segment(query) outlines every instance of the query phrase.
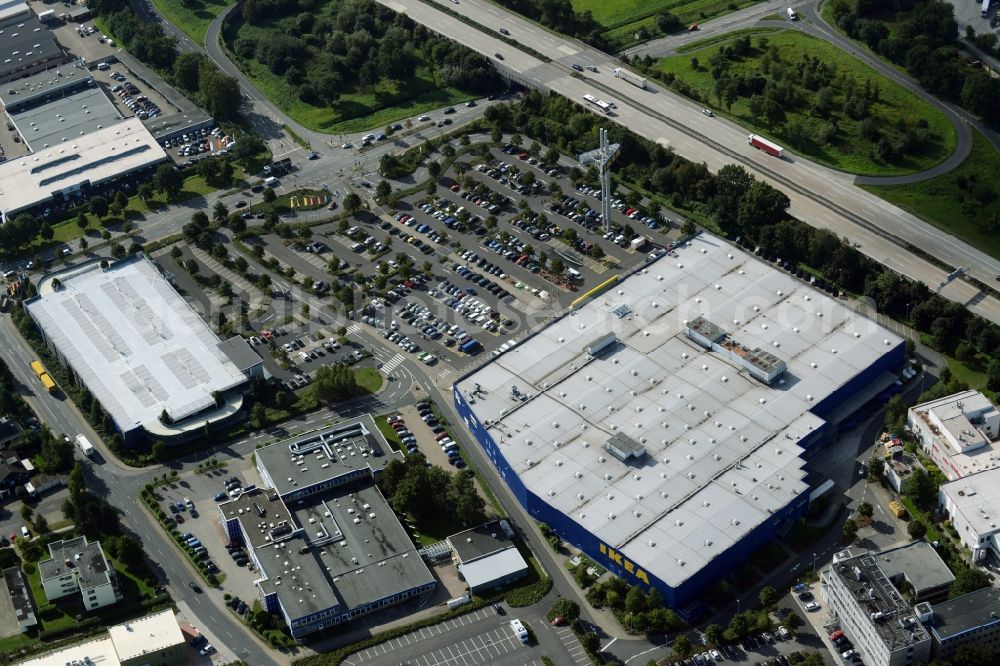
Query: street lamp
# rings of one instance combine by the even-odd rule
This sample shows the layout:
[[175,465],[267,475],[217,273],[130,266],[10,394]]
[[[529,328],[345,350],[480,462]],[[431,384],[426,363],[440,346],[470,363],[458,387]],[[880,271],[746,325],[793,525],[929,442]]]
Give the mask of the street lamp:
[[812,569],[814,574],[816,574],[816,564],[817,554],[813,552],[812,558],[813,556],[813,560]]

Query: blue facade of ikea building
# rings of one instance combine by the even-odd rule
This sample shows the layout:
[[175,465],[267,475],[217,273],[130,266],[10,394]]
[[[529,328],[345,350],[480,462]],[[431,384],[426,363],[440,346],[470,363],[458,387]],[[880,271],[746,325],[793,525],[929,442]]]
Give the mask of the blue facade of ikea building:
[[[755,528],[738,542],[675,587],[659,579],[644,568],[642,562],[634,562],[581,526],[571,517],[556,509],[526,487],[489,432],[479,420],[469,402],[460,391],[457,382],[453,387],[453,401],[458,413],[517,500],[532,518],[546,524],[563,539],[572,544],[598,563],[630,584],[656,587],[668,605],[679,610],[696,606],[699,595],[747,560],[751,553],[775,539],[805,513],[808,507],[808,493],[804,493]],[[900,341],[875,362],[817,404],[811,413],[824,418],[885,372],[897,370],[905,360],[905,345]],[[803,462],[829,442],[835,429],[831,424],[825,424],[797,443],[804,449]]]

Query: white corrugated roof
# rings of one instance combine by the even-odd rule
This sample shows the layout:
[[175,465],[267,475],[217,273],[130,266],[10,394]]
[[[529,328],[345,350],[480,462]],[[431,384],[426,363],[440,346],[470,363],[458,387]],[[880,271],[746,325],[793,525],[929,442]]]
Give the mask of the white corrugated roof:
[[[671,586],[677,586],[807,489],[797,442],[824,424],[808,410],[903,341],[893,334],[779,270],[711,236],[700,235],[686,247],[655,262],[497,358],[459,383],[456,389],[468,397],[479,384],[473,408],[528,489]],[[685,323],[702,315],[745,346],[768,351],[787,363],[787,372],[771,386],[764,385],[719,353],[709,352],[686,337]],[[623,433],[646,447],[647,459],[626,466],[602,448],[615,433]],[[591,359],[582,350],[608,331],[616,333],[620,346]],[[611,312],[622,304],[632,311],[621,319]]]

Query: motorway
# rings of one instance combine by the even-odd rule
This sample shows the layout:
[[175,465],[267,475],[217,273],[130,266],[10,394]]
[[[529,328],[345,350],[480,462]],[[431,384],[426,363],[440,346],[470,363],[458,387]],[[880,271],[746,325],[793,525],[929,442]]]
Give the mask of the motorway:
[[[589,92],[603,99],[613,99],[618,107],[609,119],[696,162],[704,162],[712,172],[734,162],[786,193],[791,201],[790,214],[814,226],[830,229],[839,236],[850,238],[859,250],[895,271],[935,288],[949,272],[926,260],[901,249],[900,244],[909,243],[950,266],[969,267],[972,276],[991,283],[1000,272],[1000,261],[855,186],[853,176],[822,167],[788,153],[780,161],[747,146],[746,130],[721,118],[705,116],[697,105],[665,89],[640,90],[612,75],[615,58],[585,45],[550,32],[485,0],[466,0],[456,7],[445,0],[438,5],[431,0],[379,0],[382,4],[490,58],[501,52],[505,61],[495,63],[501,72],[528,86],[553,91],[576,101]],[[964,280],[956,280],[940,289],[939,293],[1000,324],[1000,299]],[[505,27],[514,39],[553,61],[548,63],[510,46],[487,31]],[[478,31],[438,7],[459,12],[486,28]],[[571,74],[571,64],[595,65],[600,73]]]

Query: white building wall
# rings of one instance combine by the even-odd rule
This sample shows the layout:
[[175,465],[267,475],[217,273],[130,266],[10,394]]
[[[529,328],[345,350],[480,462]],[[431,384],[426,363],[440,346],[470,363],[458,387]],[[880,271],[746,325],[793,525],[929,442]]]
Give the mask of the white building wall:
[[62,598],[70,595],[79,592],[79,586],[77,578],[75,574],[71,572],[62,576],[46,579],[42,581],[43,588],[45,592],[46,599],[50,601]]
[[106,606],[115,603],[116,597],[114,587],[110,582],[106,584],[91,588],[81,589],[82,600],[87,610],[92,610]]

